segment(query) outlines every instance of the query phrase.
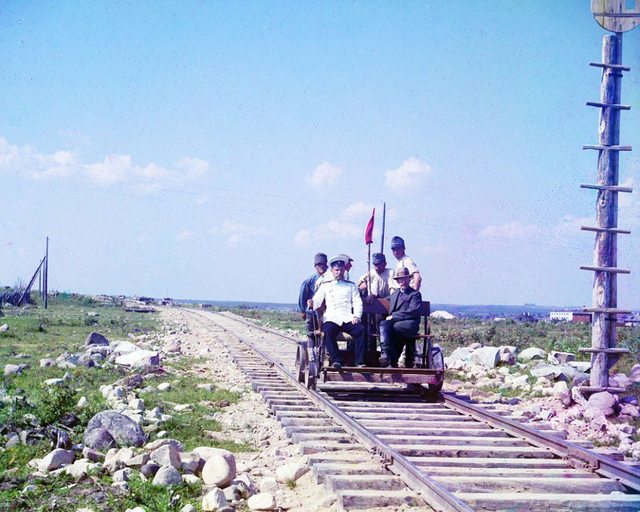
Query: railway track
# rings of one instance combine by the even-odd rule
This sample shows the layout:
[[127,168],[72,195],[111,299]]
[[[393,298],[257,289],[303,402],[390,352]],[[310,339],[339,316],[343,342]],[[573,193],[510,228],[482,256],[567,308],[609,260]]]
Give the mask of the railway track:
[[507,411],[491,410],[450,394],[441,393],[436,402],[428,402],[416,390],[392,384],[379,384],[334,382],[318,383],[317,391],[308,390],[298,382],[295,373],[296,339],[224,314],[187,310],[206,326],[217,326],[228,333],[224,340],[234,360],[261,394],[302,454],[307,455],[316,483],[324,485],[326,493],[335,493],[339,510],[346,510],[400,506],[442,511],[585,511],[640,512],[640,471],[555,436],[509,419]]

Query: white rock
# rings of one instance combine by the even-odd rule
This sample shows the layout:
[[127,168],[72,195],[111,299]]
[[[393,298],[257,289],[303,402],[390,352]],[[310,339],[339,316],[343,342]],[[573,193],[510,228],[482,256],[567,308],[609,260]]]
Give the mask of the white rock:
[[181,460],[180,455],[177,449],[174,445],[170,444],[166,444],[153,451],[150,455],[151,460],[152,460],[163,466],[171,466],[175,468],[181,468]]
[[271,477],[264,477],[259,483],[259,489],[261,493],[267,492],[274,493],[278,491],[279,487],[277,482],[275,478]]
[[113,482],[124,482],[129,481],[132,473],[132,470],[129,468],[124,468],[113,473]]
[[42,382],[43,385],[47,387],[52,387],[61,386],[65,383],[64,379],[60,378],[51,378],[53,379],[48,379]]
[[518,355],[518,360],[526,362],[536,359],[545,359],[546,355],[545,351],[541,349],[534,347],[530,347],[525,349]]
[[74,460],[74,454],[70,451],[62,449],[55,449],[43,458],[38,465],[38,469],[41,471],[50,471],[58,469],[63,465],[71,464]]
[[129,401],[128,405],[129,409],[133,410],[134,411],[144,411],[145,409],[145,404],[143,400],[141,399],[134,399]]
[[180,484],[182,482],[182,478],[180,474],[175,467],[171,466],[163,466],[157,472],[153,479],[153,485],[163,485],[167,486]]
[[170,383],[165,382],[158,385],[157,388],[160,391],[167,391],[172,389],[172,387]]
[[247,504],[251,510],[265,510],[267,511],[276,509],[276,500],[274,495],[270,493],[266,492],[267,493],[260,493],[250,497],[247,502]]
[[227,500],[222,490],[218,488],[215,488],[208,493],[208,494],[204,496],[202,503],[202,511],[214,511],[218,509],[227,505]]
[[133,367],[144,366],[158,366],[160,362],[159,358],[159,354],[157,351],[143,350],[136,350],[136,351],[119,356],[115,360],[116,364]]
[[187,474],[182,474],[182,478],[185,483],[192,485],[201,483],[202,481],[200,478],[193,474]]
[[212,455],[206,462],[202,470],[202,478],[206,485],[212,485],[223,488],[230,484],[235,477],[235,462],[232,466],[224,456],[220,455]]
[[197,453],[193,452],[180,452],[179,455],[181,463],[181,467],[183,471],[186,471],[191,473],[195,473],[200,466],[200,465],[204,466],[204,461]]

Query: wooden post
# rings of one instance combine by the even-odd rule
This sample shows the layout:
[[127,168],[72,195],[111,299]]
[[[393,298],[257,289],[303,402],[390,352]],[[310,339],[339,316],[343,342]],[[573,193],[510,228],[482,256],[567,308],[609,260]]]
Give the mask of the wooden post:
[[[617,272],[595,272],[594,278],[592,301],[594,309],[617,309]],[[616,344],[616,313],[606,312],[594,312],[592,327],[592,348],[601,350],[614,348]],[[596,226],[600,228],[618,228],[618,191],[600,188],[597,195],[596,210]],[[595,267],[617,268],[617,232],[599,231],[595,234],[594,263]],[[599,146],[620,146],[620,110],[612,107],[602,107],[599,122]],[[598,185],[617,186],[619,179],[619,150],[600,150],[598,160]],[[605,105],[619,105],[621,97],[621,70],[614,67],[604,67],[602,72],[601,93],[601,103]],[[617,358],[611,357],[606,351],[592,352],[590,388],[607,388],[609,384],[609,369]],[[602,62],[606,64],[621,65],[622,47],[622,33],[617,33],[603,37]]]
[[44,283],[43,287],[44,301],[44,308],[47,309],[48,307],[48,246],[49,240],[47,236],[46,241],[46,251],[45,258],[44,273],[44,277],[43,281]]

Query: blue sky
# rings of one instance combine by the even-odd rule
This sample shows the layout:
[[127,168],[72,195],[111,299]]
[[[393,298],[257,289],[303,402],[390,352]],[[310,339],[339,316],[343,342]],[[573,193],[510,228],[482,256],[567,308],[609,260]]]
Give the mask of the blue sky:
[[[296,302],[300,282],[313,272],[314,253],[349,253],[354,259],[353,278],[367,270],[363,228],[376,207],[375,252],[380,248],[382,202],[387,204],[385,251],[390,262],[389,238],[400,234],[423,276],[423,297],[437,303],[591,305],[591,274],[578,268],[593,261],[593,235],[579,229],[595,223],[595,193],[578,187],[596,181],[597,152],[582,150],[582,144],[597,144],[598,110],[584,104],[600,99],[600,71],[588,63],[601,60],[603,30],[592,18],[589,1],[473,1],[342,2],[58,1],[4,3],[0,8],[0,241],[0,286],[29,279],[43,256],[46,236],[50,238],[50,290],[197,299]],[[640,166],[640,28],[624,35],[623,63],[633,68],[622,80],[623,103],[633,107],[622,114],[621,142],[637,151],[621,155],[620,183],[636,186]],[[619,277],[619,306],[640,308],[640,204],[635,193],[621,197],[619,226],[634,232],[619,239],[619,264],[634,273]]]

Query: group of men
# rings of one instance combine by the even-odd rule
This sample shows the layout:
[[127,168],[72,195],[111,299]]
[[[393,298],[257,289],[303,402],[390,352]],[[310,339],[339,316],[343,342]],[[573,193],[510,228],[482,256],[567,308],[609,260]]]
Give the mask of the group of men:
[[418,333],[420,322],[419,310],[423,299],[419,291],[422,280],[417,266],[405,252],[405,243],[401,237],[396,236],[391,239],[391,250],[397,261],[395,271],[386,267],[387,263],[384,254],[378,252],[372,256],[373,269],[360,278],[357,285],[349,279],[348,271],[352,268],[353,259],[345,254],[340,254],[328,260],[324,253],[315,254],[314,264],[316,272],[302,283],[299,298],[299,309],[306,322],[307,335],[312,341],[321,322],[325,346],[334,368],[341,369],[343,364],[337,342],[338,333],[344,332],[353,337],[356,367],[366,367],[365,357],[366,351],[365,330],[361,322],[363,310],[362,293],[365,301],[371,302],[377,298],[388,298],[390,302],[389,313],[379,324],[380,346],[381,355],[379,359],[379,365],[396,367],[406,345],[405,367],[413,367],[415,356],[415,342],[407,338]]

